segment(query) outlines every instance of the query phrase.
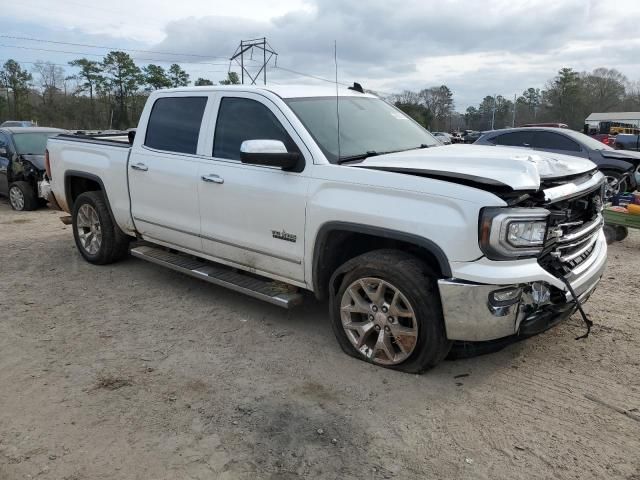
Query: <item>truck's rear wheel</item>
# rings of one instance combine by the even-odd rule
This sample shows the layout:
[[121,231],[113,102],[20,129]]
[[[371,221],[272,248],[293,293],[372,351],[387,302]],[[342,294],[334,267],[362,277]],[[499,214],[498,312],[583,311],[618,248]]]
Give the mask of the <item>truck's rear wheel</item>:
[[425,263],[410,255],[394,250],[377,250],[354,258],[338,269],[332,280],[332,284],[342,275],[339,289],[331,295],[331,314],[333,330],[343,350],[351,356],[382,366],[412,373],[419,373],[434,366],[444,359],[452,345],[446,338],[439,298],[434,281],[434,275]]
[[77,248],[85,259],[91,263],[98,264],[108,264],[127,256],[129,239],[114,222],[107,206],[102,192],[95,191],[80,194],[74,203],[72,216],[74,237]]

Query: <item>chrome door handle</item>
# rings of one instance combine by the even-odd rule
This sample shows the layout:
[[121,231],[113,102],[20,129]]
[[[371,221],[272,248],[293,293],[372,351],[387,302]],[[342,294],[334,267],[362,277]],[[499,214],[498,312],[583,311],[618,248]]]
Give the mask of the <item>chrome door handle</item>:
[[148,171],[148,167],[144,164],[142,163],[139,163],[135,164],[131,164],[131,166],[130,167],[135,170],[144,171]]
[[205,175],[201,176],[201,179],[205,182],[211,183],[222,184],[224,183],[224,179],[221,177],[217,175],[213,174],[208,174],[210,175]]

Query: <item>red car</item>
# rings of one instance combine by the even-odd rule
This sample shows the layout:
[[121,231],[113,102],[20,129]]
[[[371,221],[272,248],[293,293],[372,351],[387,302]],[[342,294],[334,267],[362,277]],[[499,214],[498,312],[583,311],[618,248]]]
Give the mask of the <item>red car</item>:
[[614,135],[606,134],[593,134],[592,137],[593,138],[603,143],[608,146],[615,147],[615,142],[616,138]]

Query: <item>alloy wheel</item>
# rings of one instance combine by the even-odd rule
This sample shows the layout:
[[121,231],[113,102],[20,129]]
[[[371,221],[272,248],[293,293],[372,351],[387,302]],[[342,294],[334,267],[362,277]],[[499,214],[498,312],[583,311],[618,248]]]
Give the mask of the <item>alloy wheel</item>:
[[396,287],[384,280],[376,278],[361,278],[349,285],[341,298],[340,311],[343,329],[350,342],[361,354],[374,363],[384,365],[396,365],[405,361],[414,351],[418,338],[418,326],[413,308],[403,293]]
[[24,194],[20,188],[16,186],[12,186],[10,190],[9,195],[10,202],[12,207],[18,211],[23,211],[25,204],[25,199]]
[[102,233],[100,221],[97,212],[93,206],[86,204],[81,205],[77,213],[76,226],[79,240],[83,249],[90,255],[96,255],[100,249],[102,242]]

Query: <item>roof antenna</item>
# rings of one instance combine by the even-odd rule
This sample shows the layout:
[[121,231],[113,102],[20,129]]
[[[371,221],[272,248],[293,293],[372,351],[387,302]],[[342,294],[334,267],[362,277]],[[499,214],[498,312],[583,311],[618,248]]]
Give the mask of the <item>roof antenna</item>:
[[337,136],[338,158],[339,163],[341,156],[340,133],[339,101],[338,80],[338,73],[337,50],[337,42],[338,41],[334,40],[334,52],[335,74],[336,100],[336,105],[337,127]]

